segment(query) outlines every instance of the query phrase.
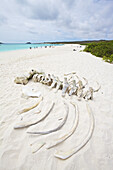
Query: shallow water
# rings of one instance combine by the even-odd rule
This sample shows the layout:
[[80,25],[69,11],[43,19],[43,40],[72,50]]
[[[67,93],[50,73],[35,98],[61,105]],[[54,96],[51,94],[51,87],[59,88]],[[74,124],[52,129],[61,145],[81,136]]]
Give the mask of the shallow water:
[[5,51],[19,50],[22,49],[29,49],[31,46],[31,48],[35,48],[47,46],[57,46],[60,44],[20,44],[14,43],[16,44],[0,44],[0,52]]

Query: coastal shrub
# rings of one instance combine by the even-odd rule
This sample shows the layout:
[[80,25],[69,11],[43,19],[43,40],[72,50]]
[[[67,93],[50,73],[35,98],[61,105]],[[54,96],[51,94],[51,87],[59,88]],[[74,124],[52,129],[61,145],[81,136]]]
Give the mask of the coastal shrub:
[[113,54],[109,57],[104,56],[103,59],[105,61],[111,63],[113,62]]
[[112,63],[113,61],[113,53],[110,57],[110,63]]
[[98,57],[104,58],[102,59],[104,60],[111,63],[113,62],[113,40],[111,41],[97,42],[95,42],[87,44],[85,49],[84,50],[84,51],[89,52],[94,55]]
[[109,62],[108,57],[104,56],[103,59],[105,62]]

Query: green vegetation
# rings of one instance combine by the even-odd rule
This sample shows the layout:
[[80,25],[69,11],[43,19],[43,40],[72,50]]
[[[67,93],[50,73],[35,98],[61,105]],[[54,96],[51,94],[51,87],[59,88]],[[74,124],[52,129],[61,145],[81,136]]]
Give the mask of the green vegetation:
[[113,61],[113,40],[111,41],[105,41],[95,42],[89,43],[87,44],[85,49],[84,50],[84,51],[89,52],[94,55],[98,57],[104,58],[102,59],[105,60],[107,62],[112,63]]
[[67,41],[53,42],[45,42],[43,43],[52,44],[76,44],[87,45],[88,43],[99,42],[103,42],[107,40],[93,40],[89,41],[91,40],[87,40],[85,41]]

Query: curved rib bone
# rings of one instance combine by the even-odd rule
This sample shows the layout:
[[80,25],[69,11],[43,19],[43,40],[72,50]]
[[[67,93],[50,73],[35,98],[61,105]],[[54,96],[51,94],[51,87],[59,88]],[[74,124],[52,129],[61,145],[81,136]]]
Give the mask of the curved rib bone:
[[69,109],[68,105],[64,102],[64,103],[66,106],[66,114],[64,120],[60,123],[62,124],[58,125],[59,126],[54,129],[48,131],[36,132],[28,132],[26,133],[33,134],[38,134],[45,135],[56,131],[61,129],[65,123],[67,119],[68,115]]
[[70,157],[74,154],[76,153],[84,147],[88,142],[91,138],[94,130],[94,119],[93,114],[92,114],[90,109],[88,105],[87,104],[87,109],[89,114],[90,120],[90,125],[88,133],[86,137],[80,144],[80,145],[77,146],[69,151],[65,152],[61,151],[57,151],[54,155],[56,157],[64,160],[65,159],[69,158]]
[[21,122],[14,126],[14,130],[15,129],[25,128],[36,124],[42,121],[43,120],[49,115],[53,108],[55,104],[55,103],[52,102],[51,106],[47,112],[44,116],[41,116],[43,117],[37,120],[33,121],[32,120],[28,122],[24,121],[25,122]]
[[57,139],[55,140],[57,141],[53,141],[46,145],[48,146],[45,148],[49,149],[61,143],[71,136],[75,131],[77,127],[79,119],[79,115],[78,106],[74,103],[71,102],[71,103],[75,108],[75,117],[74,124],[70,131],[63,136]]
[[97,83],[99,87],[95,90],[93,89],[94,92],[98,92],[101,87],[98,82]]
[[37,143],[31,144],[32,149],[32,153],[35,153],[36,152],[43,147],[46,143],[44,142],[39,142],[41,143],[35,142]]
[[28,108],[26,108],[19,112],[21,114],[30,110],[33,109],[38,106],[43,99],[43,97],[41,97],[39,101],[34,105]]

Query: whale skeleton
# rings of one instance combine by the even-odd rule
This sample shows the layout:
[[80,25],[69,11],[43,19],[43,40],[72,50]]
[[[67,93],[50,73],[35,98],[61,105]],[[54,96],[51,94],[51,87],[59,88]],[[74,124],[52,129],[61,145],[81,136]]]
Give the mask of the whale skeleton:
[[[81,79],[76,73],[77,72],[73,72],[66,74],[64,74],[64,81],[62,81],[56,76],[49,74],[45,74],[45,72],[41,71],[31,70],[29,73],[21,77],[16,77],[14,81],[18,84],[22,84],[26,85],[31,78],[32,78],[34,82],[39,82],[50,87],[48,88],[51,89],[56,88],[55,92],[57,92],[59,89],[62,90],[62,97],[66,97],[65,96],[67,92],[69,96],[74,95],[76,95],[78,97],[78,101],[81,98],[83,98],[87,100],[92,100],[93,98],[93,94],[94,92],[98,92],[101,87],[97,81],[97,83],[99,87],[96,89],[93,88],[93,92],[90,88],[87,92],[83,93],[83,89],[87,90],[86,89],[85,87],[87,86],[88,82],[88,80],[86,78],[82,77],[83,81],[84,79],[84,84]],[[32,92],[33,93],[28,93],[28,96],[35,97],[39,96],[40,94],[40,93],[35,94]],[[76,80],[77,78],[77,82]],[[75,80],[75,84],[74,82]],[[72,84],[73,82],[73,86]],[[90,96],[92,97],[89,97]]]

